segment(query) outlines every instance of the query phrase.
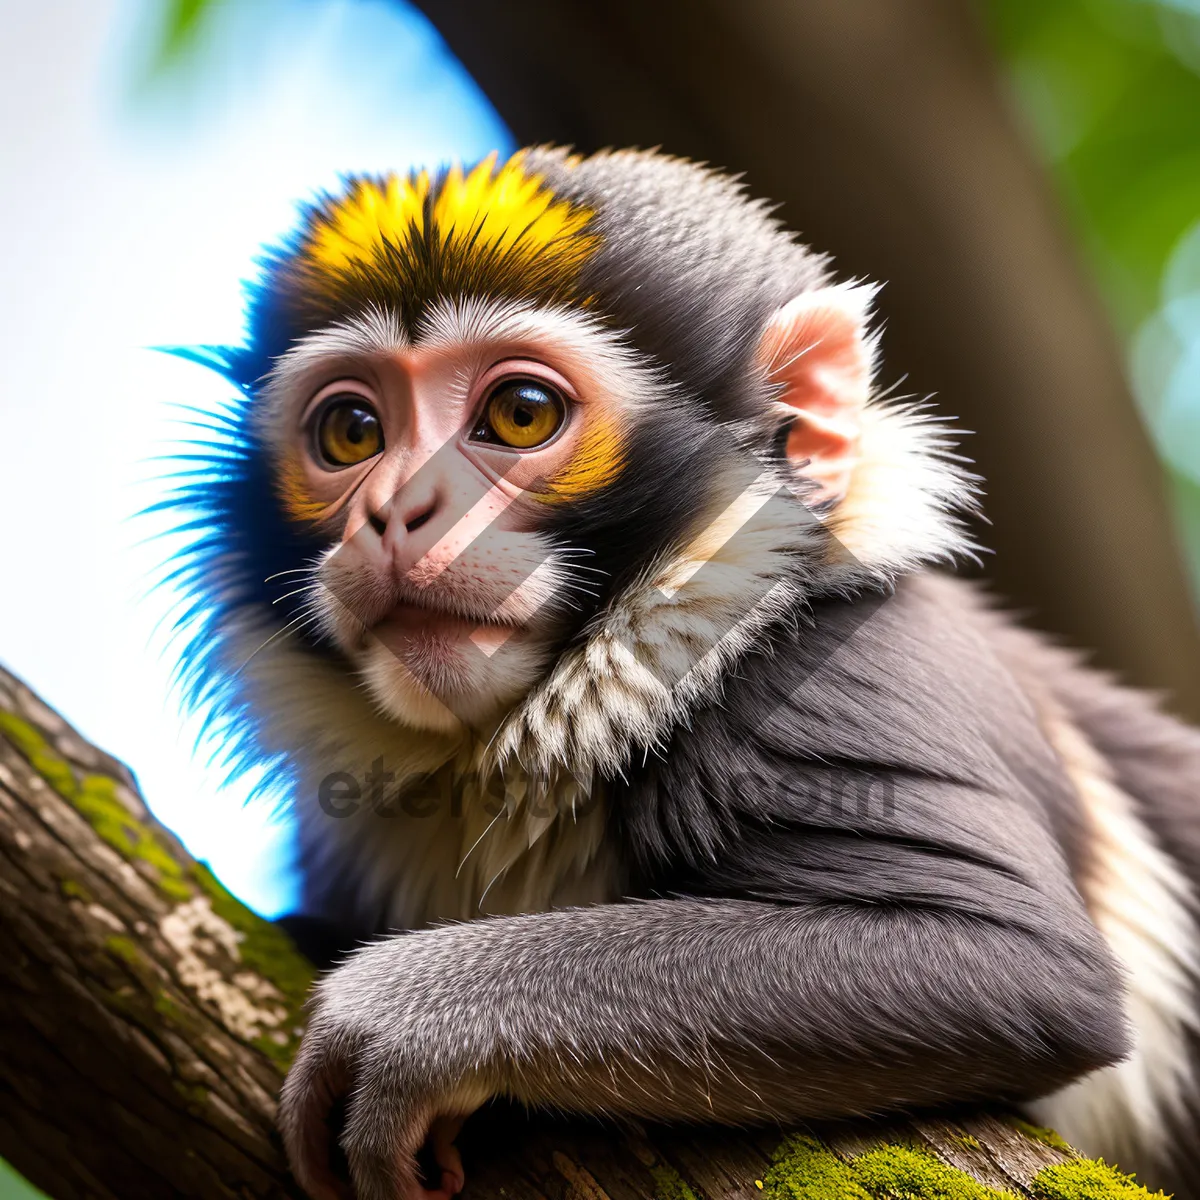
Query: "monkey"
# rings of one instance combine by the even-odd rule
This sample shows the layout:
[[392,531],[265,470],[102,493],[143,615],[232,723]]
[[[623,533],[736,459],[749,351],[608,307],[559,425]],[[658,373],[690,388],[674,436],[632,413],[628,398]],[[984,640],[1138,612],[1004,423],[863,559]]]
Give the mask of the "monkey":
[[233,385],[174,497],[188,541],[173,570],[188,599],[183,684],[237,771],[255,767],[296,814],[304,918],[321,921],[347,951],[316,986],[306,1036],[281,1093],[280,1126],[295,1176],[311,1196],[447,1200],[465,1185],[454,1137],[463,1120],[491,1100],[615,1119],[746,1124],[878,1114],[976,1102],[1018,1104],[1080,1146],[1183,1196],[1200,1196],[1200,1024],[1197,1019],[1200,735],[1064,648],[1025,628],[954,568],[972,556],[981,485],[937,410],[879,390],[875,286],[841,279],[731,175],[657,152],[531,148],[470,167],[350,178],[303,207],[294,232],[267,251],[248,294],[245,342],[192,353]]

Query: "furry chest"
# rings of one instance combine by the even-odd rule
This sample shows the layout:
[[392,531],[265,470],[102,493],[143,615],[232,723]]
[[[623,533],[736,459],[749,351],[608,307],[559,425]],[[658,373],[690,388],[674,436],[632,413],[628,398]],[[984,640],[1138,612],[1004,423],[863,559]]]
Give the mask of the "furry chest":
[[618,895],[618,863],[605,833],[608,805],[602,788],[582,789],[576,781],[548,783],[532,780],[518,772],[505,779],[463,772],[451,764],[415,784],[376,792],[348,821],[322,823],[321,837],[328,839],[331,824],[338,844],[325,846],[353,877],[351,906],[360,916],[370,914],[370,923],[392,929],[418,929],[437,923],[611,901]]

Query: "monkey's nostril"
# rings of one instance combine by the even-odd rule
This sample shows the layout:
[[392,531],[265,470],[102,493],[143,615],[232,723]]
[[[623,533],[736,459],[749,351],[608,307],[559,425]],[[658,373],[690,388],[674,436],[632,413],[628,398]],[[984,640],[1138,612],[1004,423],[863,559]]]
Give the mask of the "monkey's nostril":
[[385,514],[372,512],[368,514],[368,522],[377,535],[382,536],[386,529],[387,522]]
[[405,528],[408,533],[412,533],[419,529],[432,518],[435,506],[431,505],[426,509],[411,520],[407,522]]

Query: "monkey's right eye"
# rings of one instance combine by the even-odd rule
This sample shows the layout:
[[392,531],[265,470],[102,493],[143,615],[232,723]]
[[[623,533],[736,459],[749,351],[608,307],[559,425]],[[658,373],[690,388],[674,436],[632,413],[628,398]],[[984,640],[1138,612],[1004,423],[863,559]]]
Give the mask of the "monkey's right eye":
[[328,465],[336,467],[355,465],[380,453],[383,448],[383,435],[379,417],[370,404],[359,395],[348,394],[335,397],[324,406],[317,420],[314,440],[319,457]]

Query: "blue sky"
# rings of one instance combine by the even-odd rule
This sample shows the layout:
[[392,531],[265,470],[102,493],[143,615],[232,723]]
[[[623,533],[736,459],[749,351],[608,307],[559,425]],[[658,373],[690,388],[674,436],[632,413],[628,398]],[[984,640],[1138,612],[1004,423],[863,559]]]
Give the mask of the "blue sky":
[[85,734],[133,766],[154,811],[242,897],[269,916],[287,909],[295,896],[288,822],[243,799],[250,780],[229,788],[193,749],[195,728],[184,723],[168,684],[173,659],[157,626],[174,597],[146,589],[165,547],[144,541],[156,527],[131,515],[163,494],[163,464],[152,461],[182,435],[172,403],[213,406],[229,386],[199,367],[150,351],[156,345],[240,340],[242,280],[252,277],[256,250],[291,225],[295,202],[349,171],[399,169],[512,149],[509,133],[424,19],[401,3],[357,0],[260,0],[248,5],[219,5],[193,59],[167,80],[147,80],[145,68],[160,4],[122,0],[70,0],[50,6],[2,1],[5,36],[0,43],[0,110],[8,115],[0,149],[0,227],[7,231],[0,308],[5,347],[0,369],[0,661],[24,678]]

